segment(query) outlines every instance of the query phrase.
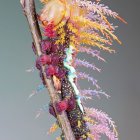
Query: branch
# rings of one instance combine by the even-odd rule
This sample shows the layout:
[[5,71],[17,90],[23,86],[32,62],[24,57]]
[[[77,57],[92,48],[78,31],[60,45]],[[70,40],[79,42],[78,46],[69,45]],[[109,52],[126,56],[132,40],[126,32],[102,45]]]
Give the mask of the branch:
[[[42,38],[39,26],[36,15],[35,5],[34,0],[20,0],[20,2],[22,6],[23,11],[27,19],[34,43],[37,52],[37,56],[41,56],[42,54],[40,47],[40,45]],[[41,67],[43,75],[45,82],[46,88],[48,88],[49,94],[51,98],[51,102],[52,102],[56,112],[57,118],[63,133],[64,133],[65,137],[65,140],[75,140],[75,138],[70,125],[69,121],[67,117],[67,115],[64,111],[60,116],[57,112],[55,107],[55,103],[60,101],[60,98],[57,92],[54,87],[52,78],[48,79],[46,76],[45,71],[45,66],[43,66]]]

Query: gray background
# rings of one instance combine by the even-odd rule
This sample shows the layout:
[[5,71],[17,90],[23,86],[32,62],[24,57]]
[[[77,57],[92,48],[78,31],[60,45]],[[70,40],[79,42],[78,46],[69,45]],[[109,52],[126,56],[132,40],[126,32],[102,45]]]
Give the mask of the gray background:
[[[46,113],[36,120],[34,118],[37,110],[45,104],[49,104],[49,97],[46,93],[48,91],[44,91],[39,95],[36,96],[27,102],[27,98],[31,91],[37,87],[41,82],[37,71],[31,74],[25,72],[26,69],[33,66],[35,59],[35,57],[31,49],[31,37],[27,23],[21,11],[21,8],[18,0],[0,0],[0,140],[54,140],[58,133],[47,137],[46,132],[54,121],[53,117],[52,117]],[[139,89],[140,85],[140,61],[139,63],[140,55],[140,47],[139,43],[140,39],[140,15],[139,17],[140,10],[139,6],[140,2],[139,0],[104,0],[103,2],[116,11],[128,21],[128,25],[115,21],[115,24],[120,25],[116,33],[119,36],[123,43],[122,47],[115,43],[114,45],[118,53],[114,55],[106,53],[101,53],[107,61],[108,63],[96,62],[97,66],[102,67],[102,73],[92,72],[98,80],[102,88],[111,95],[111,99],[107,100],[104,96],[100,100],[96,98],[88,105],[93,106],[106,112],[110,115],[117,124],[120,136],[120,140],[139,140],[140,128],[140,101],[139,103],[140,95]],[[82,86],[89,87],[88,83],[85,84],[81,82]],[[38,8],[41,8],[38,1],[37,2]]]

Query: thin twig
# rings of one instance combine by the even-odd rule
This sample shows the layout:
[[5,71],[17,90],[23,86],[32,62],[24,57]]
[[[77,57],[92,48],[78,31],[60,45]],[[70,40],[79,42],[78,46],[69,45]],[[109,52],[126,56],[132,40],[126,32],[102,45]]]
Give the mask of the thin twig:
[[[40,47],[40,45],[42,38],[39,26],[36,15],[35,5],[34,0],[20,0],[20,2],[22,6],[23,11],[26,17],[30,28],[30,32],[31,32],[35,47],[37,52],[37,56],[41,56],[42,54]],[[69,121],[67,117],[67,115],[64,111],[60,116],[56,111],[57,118],[63,133],[64,133],[65,137],[65,140],[75,140],[74,134],[73,134]],[[52,78],[48,79],[46,76],[45,72],[45,68],[43,65],[42,68],[41,68],[45,82],[47,89],[48,87],[49,94],[51,98],[51,102],[52,102],[55,109],[56,112],[55,103],[60,101],[60,98],[57,92],[54,87]]]

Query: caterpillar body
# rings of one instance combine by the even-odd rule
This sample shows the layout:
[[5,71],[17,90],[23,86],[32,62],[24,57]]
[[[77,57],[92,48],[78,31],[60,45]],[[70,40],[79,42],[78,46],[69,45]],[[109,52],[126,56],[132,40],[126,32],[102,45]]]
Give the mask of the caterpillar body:
[[[66,111],[70,124],[76,140],[99,140],[101,134],[105,134],[110,140],[118,140],[117,133],[114,122],[109,118],[107,114],[101,111],[99,111],[93,108],[87,108],[83,106],[81,97],[87,99],[91,99],[92,93],[108,95],[106,93],[102,92],[95,79],[84,73],[80,73],[78,74],[75,68],[77,65],[84,66],[88,68],[92,68],[94,70],[100,71],[100,69],[86,61],[76,60],[77,53],[81,52],[81,53],[85,52],[89,55],[96,57],[100,60],[106,61],[100,56],[99,50],[95,50],[88,48],[91,46],[97,47],[97,48],[111,53],[115,51],[110,47],[114,39],[119,43],[121,43],[119,39],[114,34],[116,27],[108,21],[107,16],[113,17],[125,22],[116,12],[111,11],[108,7],[103,5],[98,2],[93,2],[85,0],[41,0],[44,6],[39,15],[39,20],[43,29],[43,33],[45,38],[41,43],[41,47],[42,55],[36,61],[36,66],[40,71],[40,75],[44,84],[44,81],[40,67],[45,64],[46,68],[46,74],[49,79],[50,76],[53,80],[55,89],[59,92],[62,100],[56,104],[56,108],[58,113],[62,113],[62,111]],[[86,78],[94,84],[94,90],[84,90],[84,94],[77,86],[77,78]],[[51,103],[50,105],[49,112],[56,117],[56,113]],[[59,139],[65,139],[63,133]],[[33,45],[33,49],[36,54],[36,52]]]

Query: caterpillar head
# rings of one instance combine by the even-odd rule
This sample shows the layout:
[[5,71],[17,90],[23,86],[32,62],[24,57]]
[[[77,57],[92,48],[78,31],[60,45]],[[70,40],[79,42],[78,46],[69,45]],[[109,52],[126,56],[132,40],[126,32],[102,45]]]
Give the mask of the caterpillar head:
[[55,27],[58,23],[62,22],[61,21],[64,17],[66,9],[65,3],[64,3],[59,0],[51,0],[46,3],[45,4],[44,8],[42,9],[39,17],[40,21],[44,24],[43,25],[47,26],[49,24],[53,22],[53,23]]
[[81,14],[81,10],[79,6],[77,4],[73,4],[71,5],[69,1],[70,0],[43,0],[45,5],[43,9],[42,9],[40,13],[39,20],[44,24],[42,25],[46,26],[53,22],[54,26],[58,25],[61,21],[62,21],[66,22],[70,17],[79,16]]

